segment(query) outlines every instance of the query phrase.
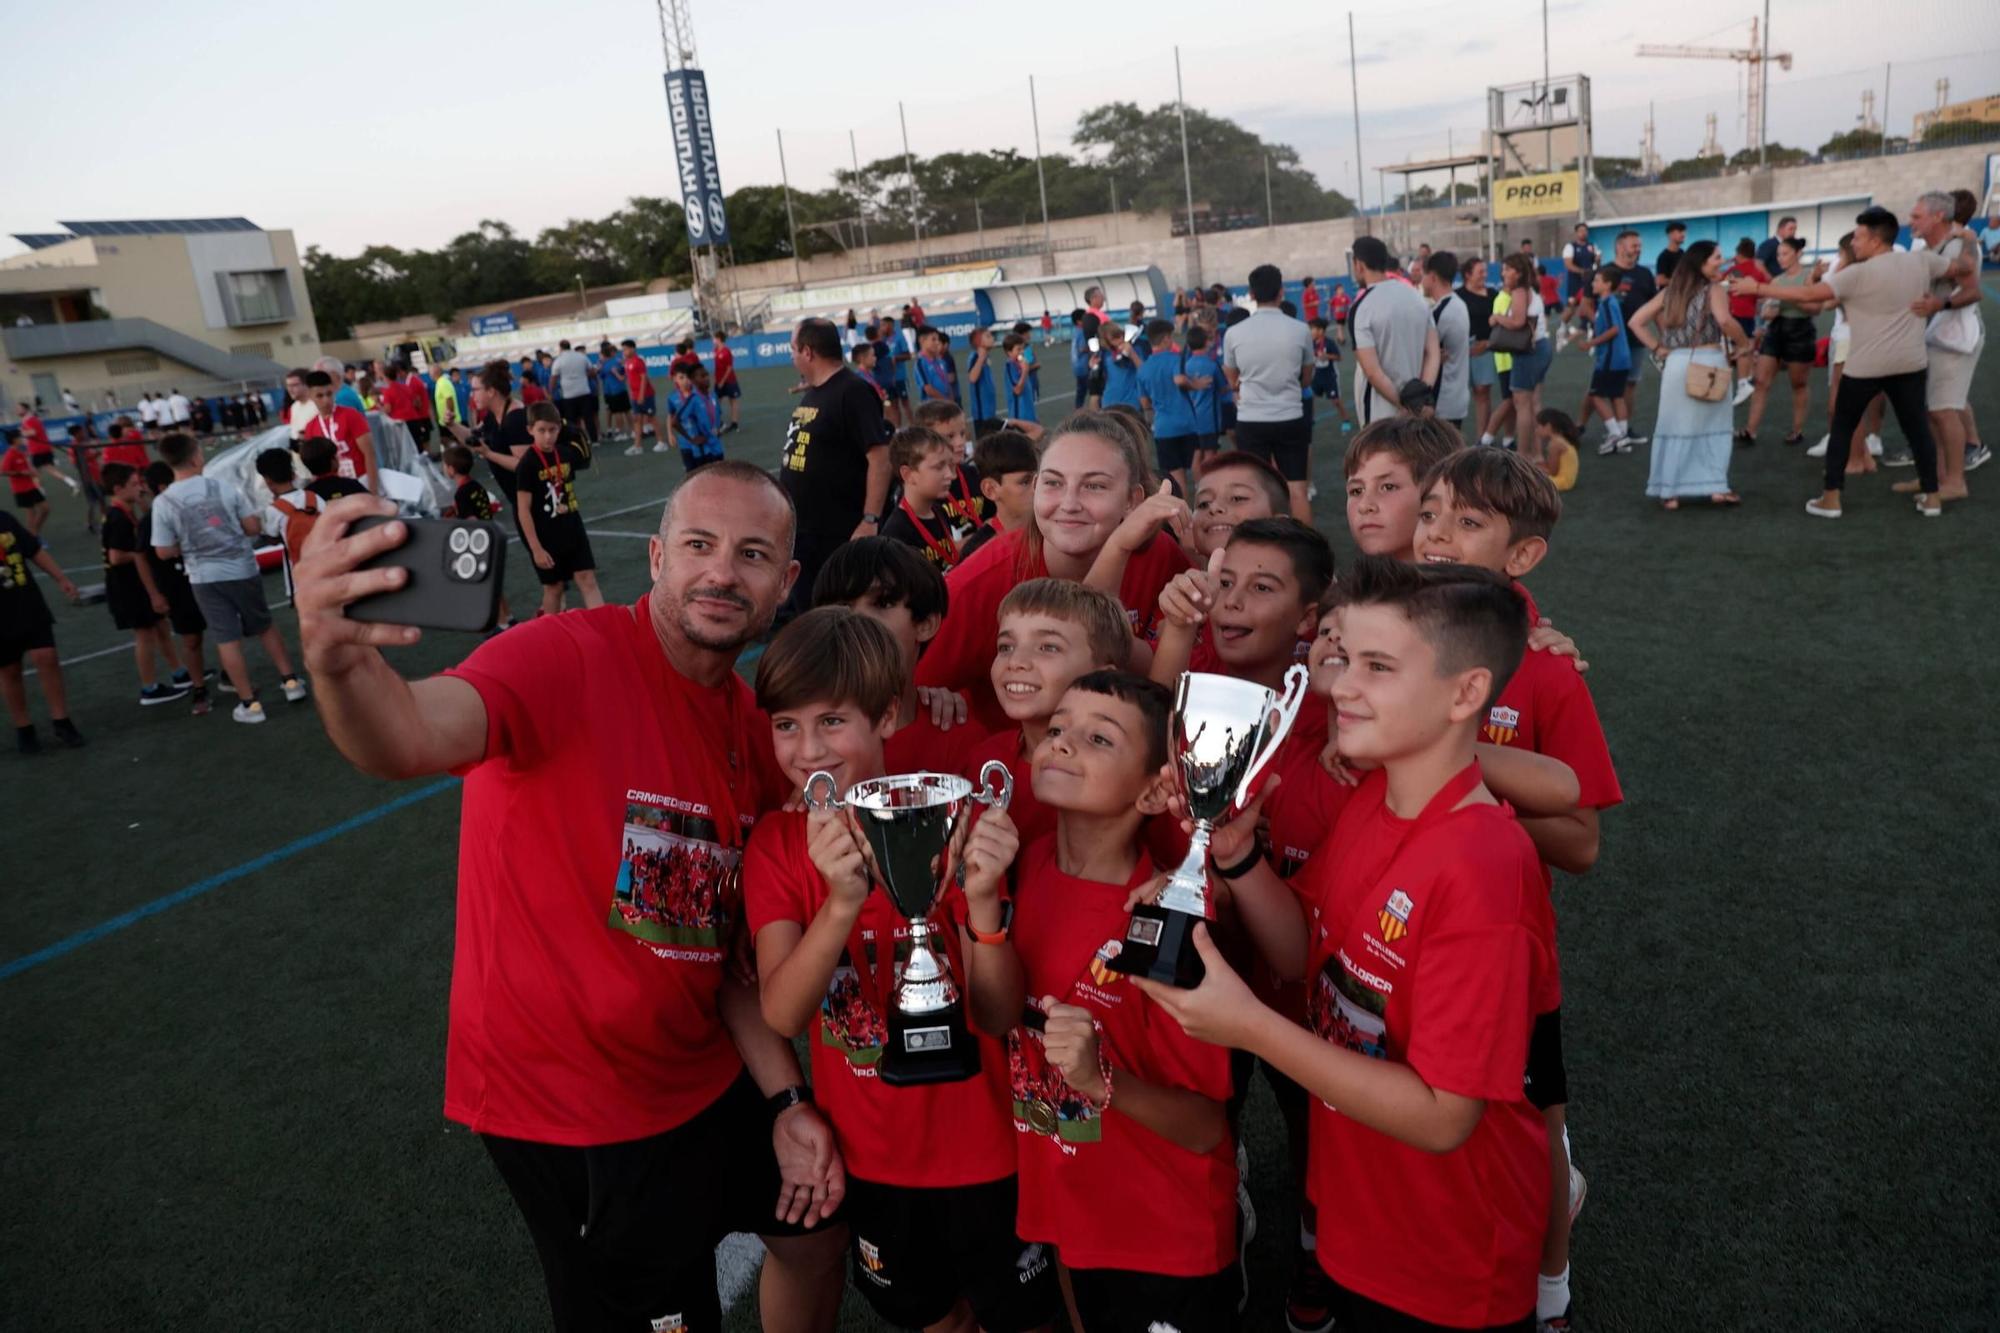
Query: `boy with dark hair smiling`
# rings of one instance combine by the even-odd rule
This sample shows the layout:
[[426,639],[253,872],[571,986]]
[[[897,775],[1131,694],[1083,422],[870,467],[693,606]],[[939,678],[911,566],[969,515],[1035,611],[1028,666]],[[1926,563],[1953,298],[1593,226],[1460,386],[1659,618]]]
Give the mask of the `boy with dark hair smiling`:
[[[1581,875],[1594,866],[1600,847],[1599,811],[1622,803],[1622,793],[1589,689],[1573,660],[1543,652],[1529,652],[1490,708],[1481,728],[1482,739],[1495,746],[1546,755],[1567,764],[1577,775],[1578,796],[1569,808],[1519,818],[1546,866]],[[1561,514],[1561,500],[1547,474],[1514,453],[1467,448],[1434,465],[1422,484],[1417,551],[1424,561],[1450,561],[1483,569],[1508,579],[1523,600],[1530,625],[1538,618],[1532,598],[1519,582],[1547,556],[1550,535]],[[1551,1329],[1569,1327],[1569,1231],[1586,1189],[1570,1158],[1566,1123],[1567,1075],[1562,1053],[1559,972],[1552,948],[1550,986],[1538,999],[1528,1070],[1528,1097],[1543,1112],[1548,1128],[1552,1192],[1541,1266],[1537,1316]]]
[[1033,520],[1033,485],[1038,463],[1034,442],[1025,434],[1008,428],[985,436],[974,446],[973,463],[979,496],[990,515],[961,546],[961,562],[971,556],[976,550],[999,533],[1023,529]]
[[[1020,1333],[1049,1324],[1058,1301],[1054,1273],[1046,1257],[1016,1236],[1016,1165],[1005,1099],[1006,1053],[994,1036],[977,1036],[982,1068],[968,1080],[889,1088],[877,1078],[894,976],[910,926],[884,894],[875,894],[862,842],[845,810],[768,813],[752,833],[743,862],[745,913],[756,944],[762,1014],[774,1031],[795,1038],[810,1031],[814,1098],[832,1126],[849,1176],[842,1217],[849,1227],[852,1279],[881,1320],[896,1327]],[[777,760],[796,789],[824,770],[840,792],[888,771],[883,744],[893,735],[909,672],[900,647],[880,622],[843,607],[819,605],[779,632],[758,665],[757,703],[769,716]],[[1004,810],[990,808],[970,828],[959,863],[964,885],[940,902],[944,951],[969,988],[993,969],[997,988],[1015,976],[999,888],[1016,853],[1017,835]]]
[[[1016,875],[1016,911],[1007,940],[994,949],[1011,965],[974,970],[970,986],[976,1014],[1010,1016],[1020,1023],[1007,1037],[1020,1177],[1019,1232],[1027,1240],[1052,1244],[1069,1275],[1078,1325],[1095,1333],[1222,1329],[1233,1324],[1238,1293],[1235,1154],[1224,1105],[1231,1092],[1230,1052],[1188,1039],[1130,979],[1106,967],[1125,937],[1128,894],[1157,873],[1144,847],[1143,825],[1166,807],[1169,785],[1164,775],[1171,696],[1164,687],[1129,673],[1105,670],[1082,675],[1064,693],[1033,753],[1035,797],[1058,815],[1054,835],[1024,845]],[[968,911],[995,916],[994,889],[967,884]]]
[[1323,847],[1289,888],[1264,863],[1249,810],[1219,831],[1211,855],[1239,918],[1278,975],[1308,979],[1308,1029],[1261,1004],[1199,926],[1194,935],[1207,975],[1194,991],[1134,982],[1193,1036],[1255,1053],[1311,1092],[1312,1194],[1320,1206],[1318,1260],[1331,1281],[1335,1327],[1362,1329],[1531,1327],[1548,1186],[1546,1130],[1523,1093],[1534,999],[1553,963],[1546,890],[1532,841],[1485,785],[1473,752],[1483,718],[1525,651],[1526,605],[1503,578],[1464,566],[1418,565],[1364,555],[1343,581],[1334,620],[1340,648],[1329,679],[1344,753],[1379,767],[1360,780]]

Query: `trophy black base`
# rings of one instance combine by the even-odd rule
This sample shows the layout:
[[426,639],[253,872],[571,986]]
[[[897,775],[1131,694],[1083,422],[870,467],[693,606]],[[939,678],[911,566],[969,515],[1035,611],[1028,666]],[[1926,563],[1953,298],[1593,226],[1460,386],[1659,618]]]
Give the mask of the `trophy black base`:
[[1143,904],[1135,908],[1119,953],[1106,964],[1115,972],[1142,977],[1181,989],[1195,989],[1205,977],[1205,966],[1192,938],[1193,929],[1205,919],[1201,916],[1153,904]]
[[962,1009],[956,1005],[949,1009],[926,1014],[908,1015],[892,1007],[888,1019],[888,1038],[876,1071],[881,1082],[893,1086],[915,1086],[966,1080],[978,1074],[982,1064],[976,1040],[969,1032]]

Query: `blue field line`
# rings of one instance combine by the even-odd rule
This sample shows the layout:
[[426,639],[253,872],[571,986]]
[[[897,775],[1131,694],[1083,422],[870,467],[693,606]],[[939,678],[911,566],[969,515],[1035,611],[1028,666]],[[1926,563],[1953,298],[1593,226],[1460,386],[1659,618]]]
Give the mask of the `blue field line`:
[[459,778],[443,778],[359,813],[347,819],[141,905],[30,954],[0,964],[0,981],[61,957],[141,921],[236,880],[249,876],[459,785]]

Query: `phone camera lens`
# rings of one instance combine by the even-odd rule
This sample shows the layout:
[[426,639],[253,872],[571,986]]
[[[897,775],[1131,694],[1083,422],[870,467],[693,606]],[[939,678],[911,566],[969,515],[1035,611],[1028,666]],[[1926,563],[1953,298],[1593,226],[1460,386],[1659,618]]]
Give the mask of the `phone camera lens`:
[[489,549],[491,538],[489,532],[484,529],[471,529],[468,533],[468,548],[473,555],[484,556]]
[[463,553],[467,550],[470,537],[469,532],[463,528],[453,528],[448,537],[448,545],[451,552],[455,555]]
[[460,553],[453,562],[452,569],[455,576],[461,581],[471,581],[476,575],[478,564],[477,558],[468,553]]

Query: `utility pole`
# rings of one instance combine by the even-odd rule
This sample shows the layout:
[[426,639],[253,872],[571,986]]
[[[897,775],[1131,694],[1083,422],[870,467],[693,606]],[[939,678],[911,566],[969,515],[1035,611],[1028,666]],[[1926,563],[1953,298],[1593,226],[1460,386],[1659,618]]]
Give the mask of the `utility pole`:
[[1350,73],[1355,143],[1355,164],[1357,191],[1356,205],[1360,220],[1361,235],[1369,235],[1365,209],[1365,169],[1363,161],[1359,121],[1358,84],[1358,63],[1355,50],[1354,23],[1353,11],[1349,10],[1348,23],[1350,43]]
[[1266,203],[1267,230],[1275,225],[1272,202],[1272,196],[1269,152],[1263,154],[1264,180]]
[[1761,58],[1754,73],[1760,82],[1759,112],[1756,130],[1758,137],[1758,162],[1760,169],[1767,166],[1768,118],[1768,72],[1770,64],[1770,1],[1765,0],[1763,11]]
[[782,136],[782,129],[778,129],[776,133],[781,166],[781,182],[783,183],[791,248],[795,275],[795,284],[802,289],[803,283],[792,198],[790,192]]
[[1053,252],[1049,221],[1045,179],[1039,135],[1039,120],[1034,78],[1031,74],[1029,78],[1031,107],[1031,118],[1033,123],[1037,173],[1044,234],[1044,247],[1048,260],[1048,271],[1053,274]]
[[903,103],[899,100],[898,111],[906,162],[906,170],[909,180],[910,208],[914,239],[916,247],[916,268],[920,273],[923,268],[923,252],[921,227],[917,199],[917,179],[914,173],[914,165],[909,146],[906,116]]
[[978,197],[975,193],[973,200],[978,249],[985,251],[985,243],[983,225],[983,217]]
[[1176,81],[1176,95],[1184,173],[1188,227],[1188,235],[1194,251],[1194,272],[1188,276],[1197,281],[1200,276],[1200,246],[1195,220],[1191,178],[1191,170],[1179,49],[1177,44],[1174,49]]
[[861,181],[858,162],[858,155],[854,131],[850,128],[850,152],[854,175],[857,213],[859,217],[864,245],[864,260],[868,271],[872,274],[872,247],[869,241],[868,224],[866,214],[866,203],[861,194]]
[[[1544,79],[1541,91],[1543,115],[1553,118],[1548,28],[1548,0],[1542,0],[1541,12],[1542,22],[1542,42],[1544,62]],[[1556,169],[1553,156],[1553,132],[1551,128],[1545,132],[1545,149],[1543,171],[1552,172]]]

